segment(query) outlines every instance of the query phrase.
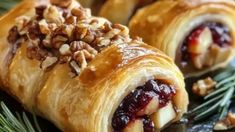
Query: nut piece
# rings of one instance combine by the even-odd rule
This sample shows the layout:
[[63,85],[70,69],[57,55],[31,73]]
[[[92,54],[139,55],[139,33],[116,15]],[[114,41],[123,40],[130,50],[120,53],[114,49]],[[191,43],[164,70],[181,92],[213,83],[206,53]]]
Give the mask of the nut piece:
[[61,55],[68,55],[72,52],[70,50],[70,46],[68,44],[64,44],[60,47],[59,51]]
[[202,80],[198,80],[197,82],[193,84],[193,88],[192,89],[193,93],[195,93],[195,94],[203,97],[212,92],[213,91],[216,84],[216,82],[209,77],[206,77],[208,78]]
[[45,70],[50,67],[57,62],[58,58],[57,60],[57,57],[46,57],[46,59],[41,63],[41,67],[44,71]]
[[49,34],[50,32],[50,30],[47,23],[45,19],[41,19],[43,20],[39,21],[39,26],[41,33],[45,34]]
[[16,19],[16,25],[20,35],[26,34],[27,32],[25,28],[27,24],[30,20],[30,18],[26,16],[21,16],[17,18]]
[[71,61],[70,64],[70,65],[76,73],[78,75],[79,75],[81,70],[80,69],[80,68],[76,62],[75,61]]
[[71,11],[72,15],[76,16],[78,20],[86,19],[87,18],[91,17],[91,13],[90,9],[86,9],[81,7],[76,7],[78,8],[73,8]]
[[51,4],[64,8],[68,7],[72,2],[72,0],[50,0]]
[[43,15],[47,22],[51,23],[62,24],[64,21],[64,19],[62,15],[62,12],[59,12],[56,6],[48,6],[50,7],[46,8],[43,14]]
[[234,128],[235,128],[235,114],[230,112],[229,112],[226,118],[219,121],[215,123],[215,124],[213,129],[218,131],[219,130],[228,130]]
[[87,43],[86,43],[82,41],[73,41],[70,46],[71,46],[70,49],[71,47],[71,51],[76,52],[76,51],[85,49],[86,50],[90,53],[94,55],[96,55],[98,52]]

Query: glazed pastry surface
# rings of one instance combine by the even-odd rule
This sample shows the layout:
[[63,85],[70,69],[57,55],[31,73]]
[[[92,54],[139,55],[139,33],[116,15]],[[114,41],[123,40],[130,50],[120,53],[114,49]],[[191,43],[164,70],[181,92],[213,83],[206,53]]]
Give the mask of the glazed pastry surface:
[[[167,124],[178,121],[187,110],[188,100],[188,96],[185,88],[184,79],[182,74],[172,60],[162,52],[146,44],[138,39],[131,39],[127,27],[117,24],[112,24],[107,19],[90,16],[89,10],[80,6],[77,2],[73,1],[65,8],[66,3],[57,3],[51,0],[53,6],[46,2],[39,2],[24,0],[17,7],[4,16],[0,18],[0,22],[2,30],[0,37],[1,42],[0,49],[0,66],[1,85],[5,87],[2,89],[9,93],[25,106],[29,111],[33,111],[51,121],[59,128],[63,131],[70,132],[108,132],[113,131],[112,120],[114,113],[125,97],[139,86],[141,86],[151,79],[159,80],[163,80],[174,87],[175,93],[168,103],[174,116],[157,129],[159,130]],[[61,30],[64,25],[68,29],[73,28],[73,30]],[[51,27],[47,31],[46,26]],[[37,6],[35,15],[34,9]],[[20,15],[25,17],[18,18]],[[79,46],[74,48],[72,45]],[[93,38],[90,33],[93,33]]]
[[[131,20],[129,24],[130,32],[132,36],[138,36],[142,37],[145,42],[161,50],[172,58],[180,68],[186,77],[191,76],[197,76],[209,71],[214,70],[218,68],[226,66],[230,62],[234,55],[235,40],[235,28],[234,19],[235,15],[234,11],[235,9],[235,5],[234,1],[230,0],[226,1],[222,0],[214,0],[206,1],[208,0],[188,1],[177,1],[170,0],[166,1],[160,1],[148,6],[141,9],[137,12]],[[196,30],[202,27],[202,25],[209,25],[204,27],[203,26],[203,31],[207,32],[205,28],[209,28],[209,32],[212,36],[213,40],[210,44],[216,43],[216,38],[215,34],[222,30],[217,26],[220,25],[223,27],[222,32],[225,29],[227,33],[225,35],[229,42],[228,46],[219,46],[219,52],[214,54],[222,54],[220,55],[211,55],[207,60],[212,59],[214,62],[201,68],[200,66],[196,65],[196,69],[193,64],[189,64],[186,68],[182,63],[182,56],[187,55],[184,53],[182,53],[184,43],[187,43],[190,38],[196,32],[200,30]],[[187,52],[196,52],[198,47],[196,48],[193,47],[191,51],[187,49]],[[192,53],[190,59],[189,57],[188,61],[194,60]],[[207,51],[217,46],[214,45],[209,47]],[[209,37],[205,37],[206,41],[210,38],[210,34]],[[223,39],[223,34],[221,34],[220,38]],[[203,46],[208,44],[199,44],[199,46],[203,45]],[[216,25],[215,27],[209,26],[211,25]],[[216,28],[216,32],[212,28]],[[200,37],[196,37],[196,39],[200,39]],[[207,49],[206,45],[204,49]],[[225,51],[227,53],[222,53]]]

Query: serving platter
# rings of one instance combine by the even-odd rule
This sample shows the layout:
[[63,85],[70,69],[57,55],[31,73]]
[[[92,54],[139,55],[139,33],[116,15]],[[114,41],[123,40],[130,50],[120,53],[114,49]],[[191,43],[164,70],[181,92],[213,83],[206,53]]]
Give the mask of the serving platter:
[[[213,130],[213,123],[218,119],[218,115],[216,114],[214,114],[214,115],[202,121],[198,122],[193,122],[192,119],[183,118],[180,122],[176,123],[173,124],[164,129],[163,132],[173,132],[171,131],[178,132],[212,132]],[[202,99],[192,93],[190,89],[191,89],[193,83],[197,80],[201,78],[206,78],[204,77],[212,76],[217,73],[225,69],[219,69],[221,70],[214,71],[204,75],[200,77],[195,78],[191,78],[185,79],[186,85],[187,90],[189,94],[190,100],[189,110],[196,107],[197,106],[202,103]],[[3,101],[12,112],[13,113],[17,112],[21,113],[26,110],[13,98],[6,93],[2,91],[0,91],[0,100]],[[39,125],[43,132],[60,132],[60,130],[56,128],[53,124],[46,120],[40,117],[37,117]],[[235,112],[235,102],[232,102],[231,106],[230,111]],[[235,67],[235,59],[230,65],[229,67]],[[27,114],[30,120],[32,121],[32,114],[31,114],[27,112]],[[234,132],[235,130],[235,129],[233,129],[231,130],[225,132]]]

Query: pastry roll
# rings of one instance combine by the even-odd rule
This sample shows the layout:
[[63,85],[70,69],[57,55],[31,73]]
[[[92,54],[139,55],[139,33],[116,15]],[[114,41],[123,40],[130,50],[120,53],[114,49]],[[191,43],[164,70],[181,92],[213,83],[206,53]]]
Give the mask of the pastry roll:
[[91,16],[89,9],[83,8],[76,1],[72,1],[67,6],[55,0],[51,0],[50,3],[45,2],[38,5],[37,2],[25,0],[13,10],[0,19],[1,28],[3,28],[0,37],[1,39],[0,50],[5,52],[0,52],[0,67],[1,83],[5,88],[3,89],[17,99],[27,110],[35,112],[51,121],[59,128],[63,131],[70,132],[100,132],[123,131],[157,131],[169,124],[179,120],[187,110],[188,100],[188,96],[185,88],[184,79],[182,74],[172,60],[160,51],[144,43],[140,39],[130,39],[128,28],[119,24],[112,24],[106,19]]
[[112,22],[117,23],[126,24],[130,21],[129,20],[134,13],[137,9],[146,5],[154,2],[156,0],[108,0],[102,7],[100,11],[99,15],[106,18]]
[[226,66],[230,62],[234,55],[235,41],[235,2],[231,0],[214,0],[206,1],[208,0],[187,1],[181,0],[177,1],[170,0],[166,1],[159,1],[140,10],[136,14],[132,19],[129,24],[130,31],[132,36],[142,36],[145,42],[161,50],[171,57],[179,67],[185,76],[196,76],[218,68]]

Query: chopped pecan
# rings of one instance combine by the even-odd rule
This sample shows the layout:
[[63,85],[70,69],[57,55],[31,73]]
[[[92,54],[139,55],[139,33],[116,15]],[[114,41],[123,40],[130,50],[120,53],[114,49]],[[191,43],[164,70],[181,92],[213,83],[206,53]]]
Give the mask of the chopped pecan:
[[45,34],[49,34],[50,32],[50,28],[49,30],[48,24],[45,19],[41,19],[43,20],[39,21],[39,26],[41,33]]
[[74,52],[79,51],[85,49],[86,50],[90,53],[96,55],[97,53],[97,51],[89,45],[89,44],[82,41],[73,41],[70,45],[71,52],[72,50]]
[[38,39],[42,40],[45,36],[41,33],[39,25],[37,22],[30,22],[28,25],[28,31],[27,35],[29,36],[29,39],[33,40],[37,40]]
[[76,7],[78,8],[73,8],[71,11],[72,15],[76,16],[78,20],[86,19],[87,18],[91,17],[91,13],[90,9],[86,9],[81,7]]
[[95,32],[92,30],[88,29],[86,34],[83,39],[84,42],[92,44],[91,43],[95,40],[96,36]]
[[111,30],[104,35],[104,37],[110,39],[114,37],[114,36],[119,34],[121,31],[118,29],[113,29]]
[[109,22],[105,22],[103,26],[104,28],[103,27],[103,32],[106,33],[110,31],[111,29],[112,31],[112,27],[110,23]]
[[96,39],[97,46],[102,47],[108,46],[111,42],[111,40],[110,39],[106,39],[106,38],[101,37]]
[[77,20],[76,22],[76,17],[72,16],[69,16],[69,17],[65,19],[65,23],[68,24],[76,24]]
[[84,54],[84,50],[79,51],[75,52],[73,57],[75,61],[79,63],[82,70],[83,69],[87,66],[87,63],[86,58]]
[[218,121],[219,122],[216,122],[213,129],[218,131],[218,130],[222,131],[220,130],[228,130],[234,128],[235,128],[235,114],[234,114],[230,112],[229,112],[226,118]]
[[80,68],[76,62],[75,61],[71,61],[70,64],[70,65],[77,75],[81,74],[80,73]]
[[46,8],[43,14],[43,15],[47,22],[51,23],[62,24],[64,21],[64,19],[61,12],[58,11],[57,7],[53,6],[48,6],[50,7]]
[[113,24],[113,28],[119,29],[121,31],[120,34],[121,35],[125,36],[129,36],[129,29],[127,27],[120,24]]
[[64,36],[58,35],[54,37],[53,36],[51,43],[52,43],[52,47],[57,48],[55,49],[59,49],[61,46],[61,45],[67,42],[68,38]]
[[43,41],[42,42],[42,43],[45,47],[50,48],[52,47],[51,42],[51,36],[49,35],[47,35]]
[[78,40],[82,39],[86,36],[87,32],[87,28],[83,28],[76,26],[73,31],[73,38],[74,40]]
[[10,42],[12,44],[13,44],[20,38],[20,34],[19,34],[17,26],[15,26],[10,29],[8,37],[7,36],[8,42]]
[[200,96],[205,96],[213,91],[216,84],[217,83],[213,80],[211,79],[213,78],[208,77],[208,78],[201,80],[199,80],[195,83],[193,85],[192,91],[196,94]]
[[35,9],[36,14],[37,16],[36,15],[37,19],[38,20],[39,20],[43,19],[43,15],[44,11],[47,7],[46,5],[39,5],[41,6],[37,6]]
[[46,57],[46,58],[43,62],[42,60],[41,67],[44,71],[45,70],[50,67],[54,65],[58,60],[58,58],[56,57]]
[[22,35],[27,33],[27,30],[24,28],[28,25],[27,24],[30,20],[30,18],[26,16],[20,16],[22,17],[18,17],[16,20],[16,24],[19,34]]
[[68,55],[72,52],[70,50],[70,46],[68,44],[64,44],[60,47],[59,51],[61,55]]

